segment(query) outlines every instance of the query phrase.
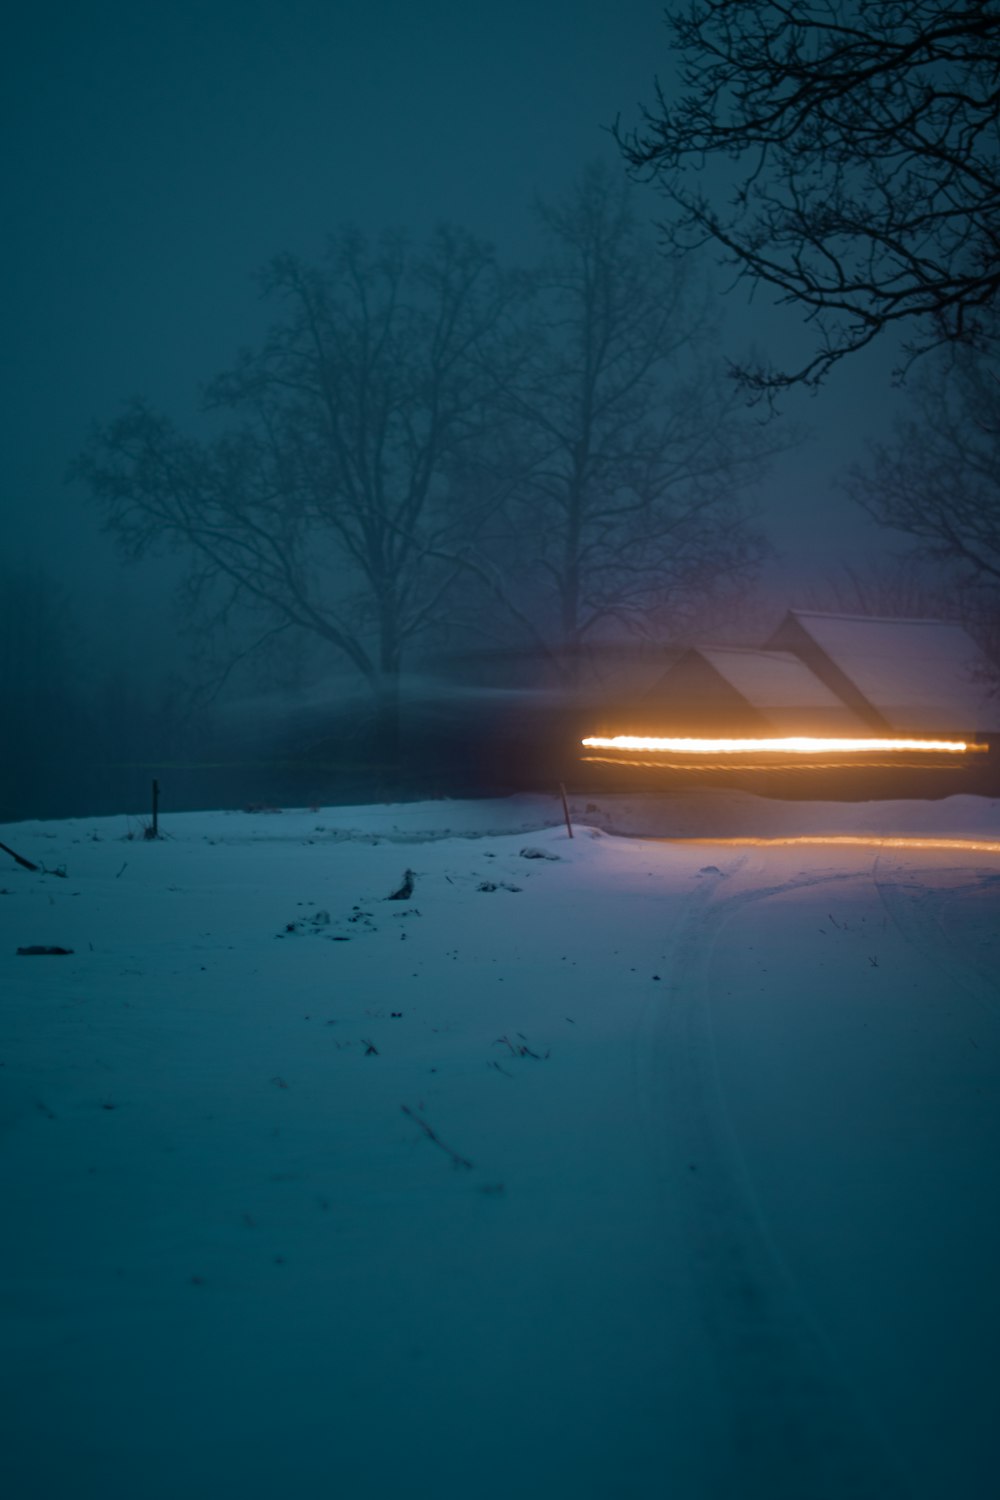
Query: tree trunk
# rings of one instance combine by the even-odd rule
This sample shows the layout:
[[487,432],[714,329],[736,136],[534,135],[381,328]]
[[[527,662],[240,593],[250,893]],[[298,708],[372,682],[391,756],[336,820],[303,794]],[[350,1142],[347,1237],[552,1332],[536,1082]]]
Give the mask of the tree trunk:
[[398,671],[387,672],[383,671],[375,684],[374,753],[378,762],[387,769],[398,769],[401,749],[400,720],[400,696]]

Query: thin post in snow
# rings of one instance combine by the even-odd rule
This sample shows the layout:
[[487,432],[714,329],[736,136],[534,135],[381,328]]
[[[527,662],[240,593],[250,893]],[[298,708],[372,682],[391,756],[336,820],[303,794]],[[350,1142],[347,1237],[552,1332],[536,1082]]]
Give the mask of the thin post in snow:
[[159,791],[159,784],[157,779],[153,779],[152,784],[152,816],[151,839],[158,839],[158,813]]
[[574,836],[564,783],[560,782],[559,787],[566,824],[569,838],[572,839]]

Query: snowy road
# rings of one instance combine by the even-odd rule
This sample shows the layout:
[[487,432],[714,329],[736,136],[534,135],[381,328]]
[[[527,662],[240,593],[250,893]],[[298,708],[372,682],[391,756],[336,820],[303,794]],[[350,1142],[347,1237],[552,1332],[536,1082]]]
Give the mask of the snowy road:
[[989,1493],[998,1454],[994,1433],[998,1388],[990,1353],[1000,1322],[1000,1301],[991,1269],[999,1244],[995,1153],[1000,1127],[996,1090],[997,984],[987,976],[1000,927],[997,872],[957,870],[942,856],[873,856],[859,865],[857,853],[808,860],[798,851],[761,850],[749,868],[728,869],[677,955],[674,980],[682,1001],[667,1051],[682,1058],[665,1139],[684,1141],[698,1168],[690,1197],[703,1246],[701,1292],[743,1471],[731,1493],[792,1495]]
[[[675,1497],[689,1499],[990,1496],[997,1467],[1000,1075],[1000,855],[978,851],[643,841],[539,826],[539,807],[518,798],[503,804],[440,804],[273,815],[190,814],[170,820],[168,842],[123,841],[124,819],[19,826],[0,837],[51,873],[0,872],[0,1166],[7,1223],[3,1243],[5,1466],[12,1500],[260,1497]],[[896,829],[997,838],[998,806],[963,797],[952,804],[796,810],[834,833],[891,815]],[[746,798],[725,820],[784,825],[789,813]],[[72,947],[64,958],[17,956],[26,944]],[[411,898],[388,901],[410,869]]]

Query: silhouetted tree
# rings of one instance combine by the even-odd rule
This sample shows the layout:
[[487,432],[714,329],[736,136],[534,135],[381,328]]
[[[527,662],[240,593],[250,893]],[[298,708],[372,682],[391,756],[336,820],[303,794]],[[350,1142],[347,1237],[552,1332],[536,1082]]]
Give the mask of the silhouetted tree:
[[654,180],[671,202],[664,233],[674,252],[713,242],[744,279],[776,289],[778,300],[800,304],[816,333],[816,349],[803,366],[790,371],[751,365],[737,372],[756,391],[820,382],[834,363],[896,325],[907,325],[909,356],[942,342],[974,341],[984,335],[980,313],[995,303],[1000,282],[1000,154],[997,149],[1000,96],[1000,13],[993,3],[942,4],[935,0],[820,0],[795,4],[761,0],[697,0],[668,7],[667,20],[676,51],[679,85],[657,88],[656,106],[644,111],[640,127],[618,139],[636,174]]
[[961,620],[963,616],[959,599],[948,588],[946,577],[941,571],[913,557],[890,556],[876,559],[862,565],[844,565],[797,592],[796,599],[804,608],[832,612],[903,618],[943,618]]
[[506,409],[513,418],[519,457],[505,503],[488,530],[496,588],[548,654],[569,666],[587,640],[612,628],[650,635],[674,627],[687,602],[750,573],[763,548],[748,519],[741,492],[760,472],[765,450],[778,446],[774,431],[750,420],[714,374],[711,328],[703,295],[685,269],[664,277],[662,261],[634,215],[634,190],[595,167],[562,201],[540,206],[549,254],[536,279],[524,357],[506,388]]
[[263,616],[263,637],[288,629],[312,633],[364,676],[376,700],[383,749],[394,751],[400,669],[405,648],[431,624],[457,572],[455,538],[475,525],[468,506],[458,507],[448,475],[483,432],[496,375],[492,354],[510,291],[488,248],[458,230],[440,230],[423,253],[414,252],[402,237],[387,237],[374,247],[354,232],[336,237],[320,265],[307,265],[288,255],[274,260],[263,278],[264,291],[281,309],[267,338],[208,388],[208,406],[224,424],[220,436],[201,440],[182,435],[166,418],[137,401],[96,434],[75,468],[107,511],[107,524],[130,556],[164,544],[189,555],[191,599],[224,620],[236,606]]
[[853,468],[845,483],[849,492],[878,523],[908,538],[913,556],[934,561],[949,572],[953,597],[960,599],[964,615],[978,621],[980,634],[989,636],[1000,648],[1000,382],[991,361],[972,349],[958,348],[920,371],[912,383],[913,411],[896,421],[893,441],[873,446],[869,464]]

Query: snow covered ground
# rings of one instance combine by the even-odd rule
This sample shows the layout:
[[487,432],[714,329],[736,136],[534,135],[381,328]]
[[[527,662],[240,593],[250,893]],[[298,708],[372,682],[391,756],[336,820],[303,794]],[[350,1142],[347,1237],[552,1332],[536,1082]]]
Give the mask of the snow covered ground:
[[[158,843],[125,817],[9,826],[0,839],[41,868],[33,874],[0,853],[3,1486],[9,1500],[423,1497],[722,1500],[992,1496],[1000,1463],[1000,1196],[1000,804],[962,796],[935,803],[783,804],[734,793],[577,800],[571,841],[550,798],[166,816]],[[726,838],[870,835],[858,844],[726,843]],[[924,834],[981,847],[921,847],[884,841]],[[65,955],[18,954],[30,946],[70,948]]]

